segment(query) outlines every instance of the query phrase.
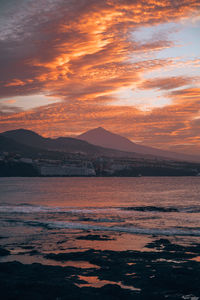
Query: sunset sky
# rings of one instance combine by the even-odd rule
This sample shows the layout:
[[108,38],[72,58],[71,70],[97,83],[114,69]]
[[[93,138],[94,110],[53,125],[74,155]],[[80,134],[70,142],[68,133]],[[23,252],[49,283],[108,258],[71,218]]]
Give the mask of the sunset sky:
[[31,129],[46,137],[73,136],[99,126],[127,137],[133,141],[154,147],[193,154],[200,154],[200,0],[151,0],[147,1],[125,0],[0,0],[0,131],[22,128]]

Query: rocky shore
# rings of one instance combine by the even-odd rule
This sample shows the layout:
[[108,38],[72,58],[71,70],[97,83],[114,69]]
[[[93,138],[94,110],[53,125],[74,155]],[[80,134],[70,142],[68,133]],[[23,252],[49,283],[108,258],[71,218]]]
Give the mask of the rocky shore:
[[[46,259],[60,262],[73,261],[75,266],[59,266],[43,265],[38,263],[28,264],[23,264],[16,261],[0,263],[0,292],[2,299],[24,299],[51,300],[100,299],[118,300],[119,299],[185,299],[198,300],[200,296],[200,287],[199,283],[200,273],[200,244],[188,246],[180,245],[171,242],[167,239],[156,238],[154,241],[146,245],[146,251],[126,251],[96,250],[92,249],[81,252],[66,252],[42,254]],[[78,267],[74,262],[88,261],[89,266],[85,268]],[[0,256],[6,256],[10,255],[8,250],[0,248]],[[94,240],[100,237],[95,236]]]

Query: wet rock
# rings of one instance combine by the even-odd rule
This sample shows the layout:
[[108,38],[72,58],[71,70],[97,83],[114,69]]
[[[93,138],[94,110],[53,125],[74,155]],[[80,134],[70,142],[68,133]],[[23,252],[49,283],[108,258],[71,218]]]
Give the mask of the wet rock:
[[[7,263],[0,263],[0,290],[2,299],[16,299],[24,300],[31,299],[54,300],[58,299],[62,300],[95,299],[102,299],[101,296],[107,294],[106,299],[114,299],[109,297],[108,291],[112,289],[112,293],[117,294],[116,288],[104,289],[101,294],[100,289],[90,288],[80,288],[74,284],[76,281],[75,275],[70,278],[70,275],[76,273],[78,269],[66,267],[46,266],[40,264],[24,265],[18,262],[11,262]],[[120,295],[123,296],[128,294],[121,289]],[[120,299],[118,296],[116,299]]]
[[10,251],[6,249],[2,248],[0,248],[0,256],[5,256],[10,255]]
[[162,250],[171,253],[169,252],[173,252],[180,253],[180,255],[184,255],[186,252],[186,256],[191,254],[192,255],[196,253],[196,254],[200,254],[200,244],[198,244],[191,246],[187,246],[175,244],[171,243],[168,239],[162,239],[164,238],[157,240],[156,240],[146,245],[145,247],[149,248],[153,248],[158,250]]
[[153,212],[178,212],[178,209],[174,207],[168,207],[152,206],[136,206],[134,207],[125,207],[122,209],[127,210],[140,211],[144,212],[148,211]]
[[103,236],[99,235],[92,235],[88,234],[90,235],[83,235],[76,238],[78,240],[92,240],[90,241],[96,240],[103,241],[110,240],[114,240],[114,238],[111,238],[107,235],[101,235]]
[[[171,243],[168,239],[156,239],[155,241],[147,245],[153,251],[115,251],[107,250],[103,251],[91,249],[86,251],[82,251],[67,253],[49,253],[44,257],[60,261],[86,261],[99,266],[99,268],[83,268],[69,267],[49,266],[38,264],[24,265],[17,262],[9,263],[0,263],[0,292],[3,299],[45,299],[76,300],[74,299],[116,300],[120,299],[127,300],[137,299],[144,300],[151,299],[158,300],[167,299],[174,300],[182,299],[186,295],[192,295],[192,297],[200,297],[200,287],[199,283],[200,273],[200,263],[189,259],[196,257],[199,249],[199,244],[188,246],[184,246]],[[79,287],[79,284],[86,284],[87,278],[91,277],[98,281],[110,282],[113,284],[107,284],[99,288],[92,286]],[[123,288],[123,286],[131,287],[133,289]],[[190,252],[192,247],[193,253]],[[84,278],[85,282],[81,279]]]

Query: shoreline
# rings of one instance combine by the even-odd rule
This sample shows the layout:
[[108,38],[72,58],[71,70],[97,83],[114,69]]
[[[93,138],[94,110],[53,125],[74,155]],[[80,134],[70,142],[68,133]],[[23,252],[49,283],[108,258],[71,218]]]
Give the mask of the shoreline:
[[[199,284],[200,272],[200,263],[197,258],[200,252],[200,244],[185,246],[172,243],[166,238],[156,238],[145,246],[150,250],[148,251],[141,251],[129,250],[125,251],[99,250],[89,249],[91,250],[63,253],[50,253],[45,255],[46,259],[62,262],[72,261],[77,266],[56,266],[44,265],[39,263],[25,264],[16,261],[8,262],[0,262],[0,291],[4,300],[9,299],[51,299],[70,300],[78,299],[87,300],[96,298],[97,299],[130,299],[199,299],[200,295],[200,288]],[[82,261],[88,262],[90,264],[84,268],[77,264]],[[2,255],[9,255],[6,252]]]

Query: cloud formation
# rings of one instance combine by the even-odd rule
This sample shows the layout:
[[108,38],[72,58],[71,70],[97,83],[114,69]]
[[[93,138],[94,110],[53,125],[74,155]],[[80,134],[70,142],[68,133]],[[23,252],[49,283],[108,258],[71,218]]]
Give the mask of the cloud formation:
[[[57,97],[62,102],[22,112],[20,108],[5,109],[5,103],[0,107],[3,111],[0,121],[0,131],[22,127],[29,128],[49,136],[57,136],[77,133],[99,125],[147,144],[165,148],[176,147],[189,141],[199,147],[199,140],[192,135],[197,132],[193,121],[199,110],[199,96],[198,77],[191,74],[185,75],[177,75],[157,76],[146,79],[145,75],[164,69],[175,67],[179,58],[174,57],[156,57],[159,52],[175,47],[175,41],[170,39],[167,33],[162,37],[158,35],[151,40],[140,39],[140,41],[134,39],[134,33],[140,29],[171,22],[179,22],[197,15],[200,7],[199,1],[195,0],[150,0],[146,1],[132,0],[104,0],[100,1],[92,0],[59,0],[25,1],[21,0],[16,3],[11,1],[10,6],[1,6],[4,17],[1,22],[0,45],[0,98],[3,102],[10,97],[41,94]],[[116,93],[122,89],[159,90],[170,100],[167,106],[158,108],[153,107],[149,112],[144,112],[134,105],[134,97],[132,101],[132,106],[125,106],[123,102],[117,105]],[[181,60],[184,68],[189,64],[198,64],[198,59],[194,60]]]
[[[173,77],[161,78],[156,78],[144,81],[140,86],[140,88],[145,89],[153,89],[166,90],[170,90],[178,88],[184,86],[189,85],[195,81],[199,79],[200,78],[181,76],[171,76]],[[179,93],[177,92],[172,92],[175,93]]]

